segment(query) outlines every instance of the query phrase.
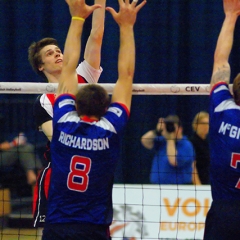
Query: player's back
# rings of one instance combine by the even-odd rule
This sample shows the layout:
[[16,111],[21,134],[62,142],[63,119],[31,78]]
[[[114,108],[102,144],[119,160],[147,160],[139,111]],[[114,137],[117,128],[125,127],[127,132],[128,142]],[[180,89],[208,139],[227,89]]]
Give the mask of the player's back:
[[91,121],[89,118],[85,117],[80,120],[73,108],[76,108],[70,97],[62,96],[56,102],[58,110],[54,112],[53,125],[54,132],[51,144],[52,160],[52,170],[47,220],[49,223],[72,222],[86,222],[96,224],[110,224],[112,219],[112,189],[115,166],[119,157],[121,137],[128,118],[128,114],[121,105],[117,104],[111,105],[104,117],[97,121]]
[[210,109],[210,129],[209,133],[210,139],[210,154],[211,158],[210,165],[210,170],[212,193],[213,200],[219,200],[240,199],[240,164],[237,163],[240,161],[240,108],[234,101],[226,85],[227,84],[218,84],[213,90],[211,94]]

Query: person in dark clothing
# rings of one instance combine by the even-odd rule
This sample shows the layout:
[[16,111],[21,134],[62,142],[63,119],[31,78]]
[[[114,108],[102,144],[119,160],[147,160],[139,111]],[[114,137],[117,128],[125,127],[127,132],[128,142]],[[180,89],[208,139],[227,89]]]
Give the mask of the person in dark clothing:
[[206,111],[202,111],[198,113],[197,113],[194,118],[192,123],[192,127],[194,132],[190,139],[193,145],[195,150],[196,161],[196,165],[197,171],[202,185],[203,184],[210,184],[209,173],[210,158],[209,147],[208,133],[209,131],[209,115]]

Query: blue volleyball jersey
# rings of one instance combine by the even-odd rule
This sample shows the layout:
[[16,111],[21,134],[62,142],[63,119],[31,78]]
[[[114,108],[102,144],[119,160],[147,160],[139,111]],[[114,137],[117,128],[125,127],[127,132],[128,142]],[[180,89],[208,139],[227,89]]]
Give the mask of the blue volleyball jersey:
[[209,132],[210,142],[210,155],[211,159],[210,164],[210,172],[212,195],[213,200],[226,199],[224,200],[236,199],[240,199],[240,106],[236,105],[232,96],[226,83],[218,83],[213,88],[210,95],[210,128]]
[[123,132],[128,120],[129,113],[125,106],[117,103],[112,103],[109,107],[105,115],[98,121],[88,121],[86,118],[80,119],[76,112],[75,103],[75,96],[64,94],[58,97],[54,105],[53,128],[53,135],[51,144],[52,162],[52,167],[51,182],[49,191],[48,210],[46,219],[46,223],[53,223],[80,222],[96,224],[111,224],[113,215],[112,202],[112,189],[115,166],[120,154],[120,146]]

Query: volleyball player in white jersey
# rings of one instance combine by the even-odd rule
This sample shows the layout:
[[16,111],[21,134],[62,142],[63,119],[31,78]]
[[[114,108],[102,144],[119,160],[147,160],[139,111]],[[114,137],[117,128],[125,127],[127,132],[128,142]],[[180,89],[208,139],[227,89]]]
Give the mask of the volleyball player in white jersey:
[[211,81],[210,106],[210,127],[209,131],[210,143],[210,177],[212,196],[213,200],[209,211],[206,218],[204,240],[236,240],[240,239],[240,154],[240,74],[235,78],[233,84],[233,97],[229,89],[230,75],[229,57],[232,48],[235,25],[240,13],[240,0],[223,0],[225,17],[218,39],[214,57],[214,63]]
[[[33,209],[34,219],[34,226],[43,226],[45,221],[47,202],[49,184],[51,172],[51,164],[50,143],[52,136],[53,103],[55,98],[54,94],[44,94],[37,97],[34,107],[34,115],[37,127],[44,132],[49,141],[44,155],[48,163],[46,167],[42,172],[38,178],[38,181],[34,193]],[[76,81],[78,78],[78,83],[97,83],[102,71],[100,64],[101,60],[101,49],[104,30],[104,24],[106,0],[95,0],[95,4],[100,4],[102,7],[94,11],[92,19],[92,29],[85,48],[84,57],[84,61],[80,63],[76,69]],[[63,62],[63,55],[56,39],[50,38],[45,38],[31,44],[29,48],[29,56],[28,54],[29,61],[34,71],[50,83],[57,83],[61,74]]]

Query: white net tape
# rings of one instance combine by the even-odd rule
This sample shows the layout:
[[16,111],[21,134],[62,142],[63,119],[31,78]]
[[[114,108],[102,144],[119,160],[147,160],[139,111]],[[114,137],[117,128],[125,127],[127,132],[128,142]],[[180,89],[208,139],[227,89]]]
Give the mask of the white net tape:
[[[209,95],[210,91],[210,84],[133,84],[133,95]],[[17,82],[0,82],[0,94],[32,94],[51,93],[55,93],[57,88],[57,83],[39,83]],[[98,84],[106,89],[109,94],[112,94],[113,90],[115,84]],[[86,84],[79,84],[79,88],[85,85]],[[230,85],[230,89],[232,89],[232,85]]]

